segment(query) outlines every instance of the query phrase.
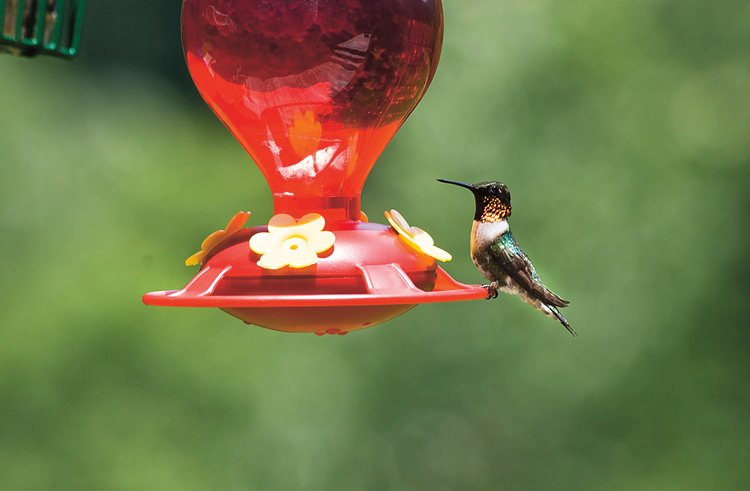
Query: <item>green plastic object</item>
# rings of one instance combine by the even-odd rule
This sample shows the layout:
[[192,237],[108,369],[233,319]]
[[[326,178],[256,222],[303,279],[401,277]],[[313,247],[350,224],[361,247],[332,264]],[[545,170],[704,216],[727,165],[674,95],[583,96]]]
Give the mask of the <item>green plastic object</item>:
[[24,56],[34,56],[40,54],[52,55],[65,58],[72,58],[78,54],[82,28],[85,0],[0,0],[0,52],[8,52]]

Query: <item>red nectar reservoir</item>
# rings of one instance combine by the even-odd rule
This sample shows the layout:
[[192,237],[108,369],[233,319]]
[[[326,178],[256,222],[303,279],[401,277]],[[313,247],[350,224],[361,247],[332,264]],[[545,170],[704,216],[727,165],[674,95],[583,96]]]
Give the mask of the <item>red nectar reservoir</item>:
[[259,166],[273,193],[275,216],[267,226],[226,230],[226,236],[214,236],[200,260],[201,270],[184,290],[147,293],[143,301],[154,305],[219,307],[249,323],[291,332],[342,333],[376,324],[400,314],[420,303],[476,299],[487,295],[482,287],[458,284],[436,265],[429,240],[406,224],[389,226],[367,223],[360,210],[360,197],[366,178],[382,151],[423,97],[435,74],[442,44],[443,20],[441,0],[184,0],[182,18],[183,43],[188,68],[201,95]]

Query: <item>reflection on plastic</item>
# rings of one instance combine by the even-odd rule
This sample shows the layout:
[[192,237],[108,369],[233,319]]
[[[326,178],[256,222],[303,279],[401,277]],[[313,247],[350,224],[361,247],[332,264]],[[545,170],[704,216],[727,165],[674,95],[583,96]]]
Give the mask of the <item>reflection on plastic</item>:
[[183,6],[183,41],[189,70],[202,96],[255,160],[268,182],[276,199],[276,212],[297,215],[314,208],[334,219],[359,219],[359,197],[366,178],[379,155],[425,93],[436,71],[442,43],[442,10],[439,0],[379,0],[323,0],[312,2],[272,0],[185,0]]

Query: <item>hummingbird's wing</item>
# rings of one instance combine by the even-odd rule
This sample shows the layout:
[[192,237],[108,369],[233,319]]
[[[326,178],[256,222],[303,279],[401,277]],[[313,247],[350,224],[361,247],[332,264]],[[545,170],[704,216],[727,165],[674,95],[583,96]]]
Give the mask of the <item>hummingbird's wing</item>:
[[513,247],[505,247],[495,246],[491,248],[491,253],[494,258],[495,262],[502,270],[506,274],[511,278],[531,296],[538,299],[547,304],[557,307],[566,307],[569,303],[544,286],[530,261],[524,251],[513,241]]

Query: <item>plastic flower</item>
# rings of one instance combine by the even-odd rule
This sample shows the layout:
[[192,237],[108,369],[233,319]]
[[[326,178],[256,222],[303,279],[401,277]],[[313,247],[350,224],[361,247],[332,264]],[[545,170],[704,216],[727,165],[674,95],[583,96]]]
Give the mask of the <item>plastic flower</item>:
[[252,236],[249,243],[252,251],[262,256],[257,264],[264,269],[275,270],[288,266],[292,268],[305,268],[318,262],[318,253],[322,253],[333,247],[335,240],[335,235],[329,231],[324,231],[325,219],[315,212],[304,216],[298,221],[288,214],[280,214],[273,217],[268,224],[268,232],[259,233]]
[[451,254],[435,246],[432,237],[425,231],[417,227],[411,227],[401,214],[395,210],[383,212],[388,221],[398,234],[400,239],[410,247],[418,252],[432,257],[443,262],[447,262],[452,260]]
[[250,212],[238,212],[229,221],[225,229],[214,232],[204,239],[201,245],[201,250],[189,257],[185,262],[186,266],[202,265],[205,259],[213,250],[217,246],[226,239],[238,232],[244,226],[251,214]]

